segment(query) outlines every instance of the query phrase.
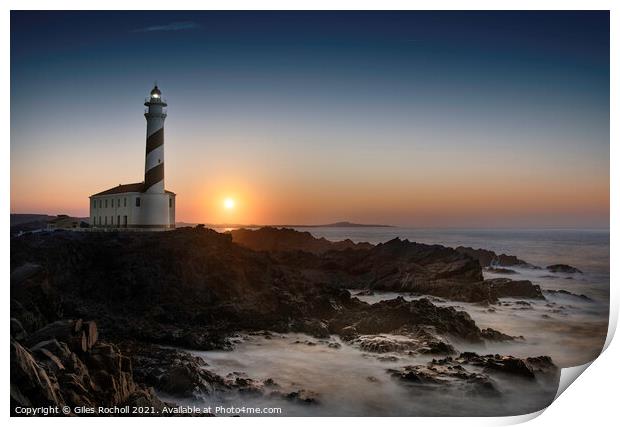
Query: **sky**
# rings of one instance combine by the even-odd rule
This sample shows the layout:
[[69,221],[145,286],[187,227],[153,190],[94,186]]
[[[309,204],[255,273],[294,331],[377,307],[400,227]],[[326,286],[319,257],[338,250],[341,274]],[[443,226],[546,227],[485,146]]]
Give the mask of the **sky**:
[[[169,106],[165,130],[166,188],[177,193],[176,221],[215,223],[275,224],[320,224],[343,220],[420,227],[609,227],[609,12],[36,12],[12,11],[11,16],[11,212],[88,215],[88,196],[120,184],[143,181],[146,125],[143,102],[156,80]],[[235,200],[234,208],[225,208],[225,199]]]

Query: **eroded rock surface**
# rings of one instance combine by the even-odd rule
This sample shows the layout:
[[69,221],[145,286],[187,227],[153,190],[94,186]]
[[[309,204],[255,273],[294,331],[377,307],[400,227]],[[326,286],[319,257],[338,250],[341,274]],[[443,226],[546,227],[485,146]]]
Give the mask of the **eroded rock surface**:
[[77,329],[75,325],[91,324],[79,321],[63,321],[64,325],[72,328],[73,333],[59,333],[59,326],[44,328],[27,337],[30,348],[11,338],[11,409],[17,406],[26,407],[62,406],[95,408],[101,406],[141,405],[161,409],[166,405],[156,397],[152,389],[143,387],[134,381],[130,359],[121,353],[116,345],[99,341],[93,336],[85,348],[78,342],[72,342],[71,337],[81,336],[82,329]]
[[388,372],[394,377],[407,383],[417,386],[439,385],[457,388],[469,393],[481,394],[498,397],[502,392],[492,376],[499,374],[505,375],[526,380],[533,380],[537,378],[546,379],[559,375],[559,370],[553,363],[549,357],[544,356],[521,359],[512,356],[490,355],[481,356],[474,353],[461,353],[459,356],[433,360],[423,365],[411,365],[396,369],[389,369]]

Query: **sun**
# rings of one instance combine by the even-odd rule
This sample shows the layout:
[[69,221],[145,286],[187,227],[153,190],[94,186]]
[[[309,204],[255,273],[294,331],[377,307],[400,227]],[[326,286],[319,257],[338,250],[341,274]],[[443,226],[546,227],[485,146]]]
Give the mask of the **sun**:
[[230,210],[234,208],[235,206],[235,201],[231,198],[226,198],[224,201],[224,206],[225,208]]

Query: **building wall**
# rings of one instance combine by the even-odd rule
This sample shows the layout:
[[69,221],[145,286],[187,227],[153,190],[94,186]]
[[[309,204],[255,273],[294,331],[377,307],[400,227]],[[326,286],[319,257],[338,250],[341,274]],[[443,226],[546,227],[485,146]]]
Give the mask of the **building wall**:
[[139,225],[143,227],[168,227],[175,224],[170,219],[170,208],[169,208],[171,196],[169,193],[165,193],[161,194],[157,193],[141,193],[141,207],[139,215]]
[[90,222],[93,227],[110,228],[170,228],[175,226],[175,195],[169,193],[159,194],[132,192],[90,197]]

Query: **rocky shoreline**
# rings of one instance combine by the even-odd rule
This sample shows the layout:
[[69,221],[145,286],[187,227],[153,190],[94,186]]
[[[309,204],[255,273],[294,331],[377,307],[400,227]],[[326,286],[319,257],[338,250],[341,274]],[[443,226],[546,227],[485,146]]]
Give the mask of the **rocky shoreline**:
[[316,403],[316,397],[308,390],[280,390],[268,381],[242,377],[225,378],[209,370],[208,361],[171,347],[198,350],[233,349],[232,337],[240,331],[298,332],[320,339],[337,336],[346,344],[368,352],[437,355],[444,357],[425,366],[405,366],[391,374],[406,381],[441,383],[454,380],[478,383],[492,391],[489,369],[516,376],[556,375],[558,371],[549,358],[521,359],[510,356],[464,354],[453,343],[464,342],[480,344],[520,339],[492,329],[480,329],[466,312],[435,305],[428,297],[410,301],[400,298],[368,304],[351,295],[346,289],[402,291],[460,301],[494,305],[501,298],[545,299],[540,287],[528,281],[505,278],[483,279],[481,261],[465,251],[397,239],[378,245],[331,242],[291,230],[267,229],[243,232],[243,238],[198,227],[180,229],[165,233],[81,233],[61,231],[20,236],[11,239],[11,408],[53,405],[100,407],[123,405],[157,408],[158,413],[175,405],[160,400],[158,393],[182,398],[219,392],[258,393],[300,402]]

